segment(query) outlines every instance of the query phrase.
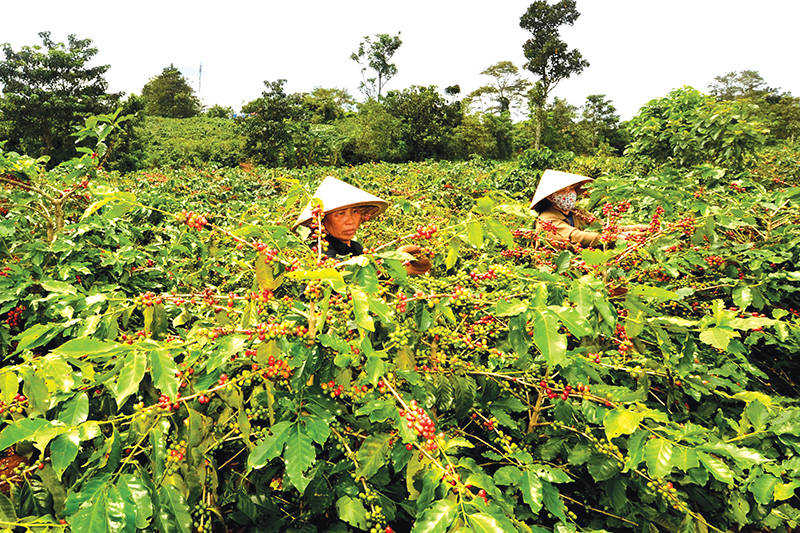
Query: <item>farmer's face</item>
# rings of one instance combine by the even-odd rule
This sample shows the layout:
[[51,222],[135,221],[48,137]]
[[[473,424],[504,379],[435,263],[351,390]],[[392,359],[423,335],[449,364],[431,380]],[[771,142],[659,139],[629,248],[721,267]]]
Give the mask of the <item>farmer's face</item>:
[[327,233],[345,243],[349,246],[357,231],[362,220],[362,212],[361,208],[348,207],[326,214],[323,220],[323,224]]

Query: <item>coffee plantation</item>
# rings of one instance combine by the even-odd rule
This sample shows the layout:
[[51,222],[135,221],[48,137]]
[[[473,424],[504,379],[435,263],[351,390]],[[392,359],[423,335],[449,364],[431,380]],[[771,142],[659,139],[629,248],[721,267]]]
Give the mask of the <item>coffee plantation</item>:
[[[689,168],[639,167],[633,159],[561,157],[561,168],[595,177],[585,204],[606,236],[602,249],[557,248],[534,228],[535,214],[527,205],[539,174],[526,163],[541,153],[502,163],[481,160],[291,170],[262,168],[151,170],[121,175],[103,170],[104,140],[117,117],[92,118],[81,134],[98,145],[50,171],[25,155],[0,151],[2,222],[0,417],[0,526],[9,532],[412,532],[793,531],[800,519],[800,416],[795,355],[800,351],[800,195],[797,151],[788,146],[750,154],[737,172],[702,164]],[[320,181],[328,174],[391,201],[390,209],[360,228],[365,255],[338,262],[327,259],[290,227]],[[398,244],[419,243],[434,265],[428,276],[407,277]],[[649,225],[643,238],[616,241],[615,227],[632,222]]]

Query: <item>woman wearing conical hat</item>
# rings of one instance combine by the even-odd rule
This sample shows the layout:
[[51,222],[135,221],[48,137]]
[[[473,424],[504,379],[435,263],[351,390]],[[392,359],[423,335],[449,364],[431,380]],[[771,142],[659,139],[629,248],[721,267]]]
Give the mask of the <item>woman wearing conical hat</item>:
[[[544,171],[530,206],[540,213],[536,223],[536,228],[545,232],[546,237],[557,242],[575,245],[579,244],[583,247],[593,247],[601,244],[601,233],[597,232],[584,230],[584,218],[588,218],[576,210],[576,201],[582,190],[582,185],[593,180],[585,176],[548,169]],[[640,234],[647,226],[636,225],[623,227],[623,238],[633,234]]]
[[[382,213],[387,209],[389,202],[335,178],[329,176],[319,185],[312,198],[293,226],[313,225],[315,218],[315,206],[321,203],[323,228],[325,235],[322,253],[328,257],[355,256],[364,254],[362,245],[354,239],[361,224]],[[422,257],[405,265],[408,274],[417,275],[424,274],[430,270],[431,264],[427,258]],[[414,255],[421,251],[419,246],[408,245],[399,247],[398,251],[405,252]]]

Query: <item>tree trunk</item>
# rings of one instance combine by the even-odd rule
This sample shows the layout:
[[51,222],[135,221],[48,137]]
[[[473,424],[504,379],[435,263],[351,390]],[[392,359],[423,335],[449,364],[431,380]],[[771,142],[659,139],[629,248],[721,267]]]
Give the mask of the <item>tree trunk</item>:
[[541,136],[546,115],[543,108],[539,106],[536,113],[536,124],[534,146],[535,150],[539,150],[541,145]]

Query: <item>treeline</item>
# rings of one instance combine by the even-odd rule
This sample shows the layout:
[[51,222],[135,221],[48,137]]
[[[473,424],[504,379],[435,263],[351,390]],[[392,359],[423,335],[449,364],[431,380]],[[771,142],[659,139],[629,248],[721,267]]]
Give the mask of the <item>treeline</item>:
[[[111,147],[107,168],[125,171],[158,166],[213,165],[230,167],[245,163],[276,167],[356,165],[376,161],[399,163],[428,160],[511,159],[535,146],[559,153],[618,155],[654,151],[661,157],[679,162],[715,159],[716,150],[705,137],[702,145],[687,145],[687,139],[721,127],[732,132],[724,159],[738,160],[734,147],[744,142],[760,144],[795,141],[800,130],[800,99],[770,87],[756,71],[731,72],[713,79],[707,95],[687,88],[645,105],[632,121],[621,122],[613,103],[602,94],[590,95],[580,107],[559,98],[547,99],[540,81],[532,85],[511,62],[502,60],[482,71],[487,83],[462,98],[460,87],[413,86],[396,90],[383,91],[392,74],[391,53],[400,45],[399,36],[361,43],[365,54],[381,56],[386,67],[377,78],[366,77],[361,89],[366,98],[359,102],[344,89],[319,87],[308,93],[287,93],[285,80],[266,81],[261,96],[245,104],[240,111],[215,105],[205,109],[180,71],[171,65],[145,83],[140,95],[109,94],[104,75],[109,66],[91,67],[88,63],[97,52],[89,40],[69,39],[68,45],[53,42],[47,32],[42,32],[43,47],[24,47],[19,53],[4,44],[5,61],[0,61],[0,149],[45,157],[51,167],[74,156],[76,145],[69,137],[90,116],[121,110],[129,119],[108,141]],[[672,147],[682,147],[678,152],[705,147],[688,159],[681,153],[671,154]],[[355,53],[353,59],[366,65],[366,59]],[[657,110],[665,105],[674,116]]]
[[[510,112],[498,108],[480,109],[474,98],[448,98],[434,86],[416,86],[388,92],[380,101],[357,102],[344,90],[319,88],[309,93],[286,93],[284,80],[268,82],[261,97],[246,104],[240,114],[217,106],[188,119],[171,119],[145,115],[139,122],[142,155],[135,160],[146,166],[177,166],[210,163],[228,167],[242,162],[287,167],[353,165],[374,161],[398,163],[427,160],[464,160],[474,157],[501,160],[513,158],[533,147],[538,119],[532,115],[514,122]],[[794,142],[800,129],[800,99],[787,94],[737,92],[735,78],[721,94],[708,94],[686,87],[646,104],[633,120],[621,122],[612,103],[602,95],[591,95],[580,108],[558,97],[547,105],[540,145],[556,153],[569,152],[581,155],[623,155],[627,150],[654,156],[658,160],[673,160],[680,166],[721,157],[738,163],[753,146],[741,151],[737,146]],[[699,138],[714,128],[729,131],[725,146],[712,146],[712,140],[687,145],[679,139]]]

